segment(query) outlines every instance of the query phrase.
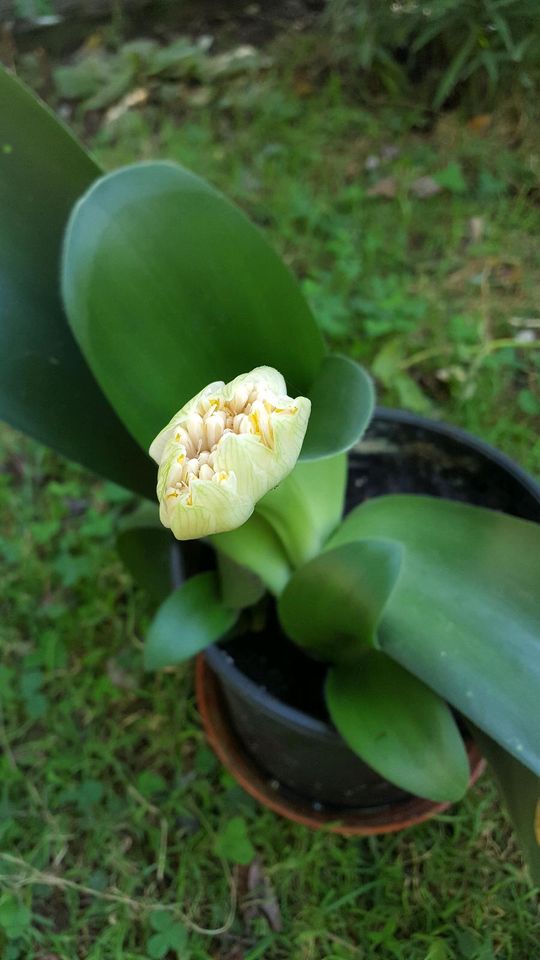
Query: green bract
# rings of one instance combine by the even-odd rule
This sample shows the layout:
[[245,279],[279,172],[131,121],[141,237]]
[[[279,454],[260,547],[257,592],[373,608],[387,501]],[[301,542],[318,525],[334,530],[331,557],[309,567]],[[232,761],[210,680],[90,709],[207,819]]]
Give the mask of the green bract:
[[145,661],[151,669],[181,662],[224,636],[268,592],[285,633],[313,656],[328,662],[327,703],[334,722],[351,748],[384,776],[409,791],[438,801],[455,800],[467,787],[468,767],[460,730],[467,719],[500,779],[536,877],[540,879],[540,848],[533,824],[540,794],[540,526],[476,507],[426,497],[394,496],[367,501],[343,519],[348,452],[370,421],[374,400],[371,378],[352,359],[328,354],[316,323],[293,277],[245,215],[205,181],[172,163],[148,163],[104,175],[51,114],[7,74],[0,72],[0,96],[7,149],[0,156],[0,237],[3,283],[0,293],[0,412],[6,420],[112,480],[150,498],[157,475],[148,448],[160,468],[157,479],[161,521],[181,540],[204,536],[216,555],[214,570],[199,572],[172,591],[170,562],[179,548],[158,521],[157,506],[134,514],[118,536],[121,555],[160,607],[148,633]]

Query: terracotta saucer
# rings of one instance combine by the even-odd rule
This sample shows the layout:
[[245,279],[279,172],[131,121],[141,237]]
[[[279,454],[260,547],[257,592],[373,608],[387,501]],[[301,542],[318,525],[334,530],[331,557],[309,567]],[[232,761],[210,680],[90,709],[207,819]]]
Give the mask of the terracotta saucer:
[[[437,803],[413,796],[393,804],[355,810],[315,805],[272,779],[257,766],[240,741],[229,720],[226,704],[217,679],[201,655],[196,660],[196,692],[198,708],[209,744],[225,767],[245,791],[266,807],[286,818],[314,829],[321,829],[346,836],[365,836],[396,832],[424,821],[448,809],[451,803]],[[471,772],[470,787],[475,783],[485,768],[485,762],[474,744],[469,743],[468,752]]]

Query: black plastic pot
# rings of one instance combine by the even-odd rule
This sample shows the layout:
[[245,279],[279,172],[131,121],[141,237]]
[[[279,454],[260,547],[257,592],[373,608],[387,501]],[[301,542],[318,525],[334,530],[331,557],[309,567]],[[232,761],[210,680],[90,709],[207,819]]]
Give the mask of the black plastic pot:
[[[369,497],[396,492],[434,495],[481,505],[540,523],[540,486],[508,458],[487,444],[452,426],[439,424],[406,412],[379,408],[362,442],[350,455],[347,510]],[[329,722],[285,702],[239,669],[226,646],[212,646],[204,654],[206,662],[219,681],[233,725],[242,743],[259,768],[275,781],[276,790],[282,785],[315,804],[345,809],[379,806],[406,799],[408,795],[383,779],[352,752]],[[276,646],[284,641],[276,637]]]

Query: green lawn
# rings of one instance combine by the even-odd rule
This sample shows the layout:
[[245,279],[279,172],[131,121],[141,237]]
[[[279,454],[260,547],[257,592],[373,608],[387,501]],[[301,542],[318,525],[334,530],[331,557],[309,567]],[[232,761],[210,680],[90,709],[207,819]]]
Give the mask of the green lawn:
[[[258,807],[221,769],[204,742],[192,697],[191,669],[144,675],[140,647],[150,609],[114,554],[114,525],[131,498],[4,427],[1,434],[0,553],[2,559],[0,701],[0,957],[4,960],[172,960],[353,960],[536,960],[540,931],[535,894],[528,886],[519,854],[489,777],[449,814],[397,836],[352,841],[292,826]],[[380,103],[369,108],[350,99],[335,74],[314,82],[305,63],[291,63],[291,45],[275,47],[273,64],[196,85],[152,83],[146,101],[104,124],[77,108],[71,119],[107,169],[135,159],[166,157],[193,167],[235,198],[265,230],[299,277],[333,346],[365,362],[376,373],[382,401],[455,421],[489,439],[533,472],[540,473],[538,295],[540,287],[538,179],[540,156],[533,122],[515,102],[472,124],[455,112],[427,121],[413,105]],[[260,883],[237,861],[255,856],[260,859]]]

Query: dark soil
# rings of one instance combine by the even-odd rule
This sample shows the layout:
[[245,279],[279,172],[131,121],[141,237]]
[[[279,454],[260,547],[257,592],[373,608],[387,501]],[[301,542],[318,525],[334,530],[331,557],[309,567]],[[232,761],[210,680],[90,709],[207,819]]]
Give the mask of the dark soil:
[[[375,419],[359,449],[350,453],[346,512],[365,500],[385,494],[414,493],[447,498],[486,507],[540,522],[540,505],[500,466],[454,439],[435,435],[425,428]],[[237,636],[222,645],[242,672],[282,701],[321,719],[328,720],[323,691],[327,667],[308,656],[286,638],[281,631],[272,604],[265,631]]]

